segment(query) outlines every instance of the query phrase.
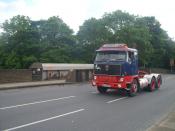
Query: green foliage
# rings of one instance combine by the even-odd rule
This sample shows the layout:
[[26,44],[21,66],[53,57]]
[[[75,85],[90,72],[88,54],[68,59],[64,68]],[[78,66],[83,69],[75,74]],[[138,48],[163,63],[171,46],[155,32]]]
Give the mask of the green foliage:
[[0,34],[0,68],[28,68],[34,62],[64,63],[93,63],[94,58],[95,54],[95,50],[105,43],[126,43],[130,47],[138,49],[139,53],[139,65],[146,67],[158,67],[169,68],[169,59],[175,59],[175,43],[161,27],[161,24],[153,17],[145,17],[135,16],[128,13],[119,10],[114,12],[104,14],[102,18],[98,19],[94,18],[91,18],[87,20],[81,25],[77,34],[75,35],[73,34],[73,30],[66,25],[63,20],[56,16],[51,17],[46,20],[33,21],[28,17],[19,15],[7,20],[3,23],[1,28],[5,31]]
[[47,41],[50,47],[51,46],[58,47],[63,45],[66,44],[70,44],[72,42],[71,39],[70,39],[73,32],[59,17],[54,17],[56,16],[52,17],[51,17],[41,25],[39,26],[40,28],[40,30],[42,41]]
[[114,34],[118,32],[117,31],[123,30],[122,29],[123,27],[130,26],[134,25],[135,19],[135,17],[134,16],[129,14],[130,13],[127,13],[123,12],[119,10],[111,13],[106,13],[102,18],[102,20],[105,24],[105,26],[108,30],[113,32]]
[[93,58],[95,54],[95,50],[101,46],[102,44],[107,43],[109,42],[109,38],[110,38],[112,34],[105,26],[104,22],[102,20],[98,20],[94,18],[92,18],[84,22],[83,26],[80,26],[80,29],[77,35],[79,42],[77,46],[81,46],[82,54],[81,53],[81,58],[86,62],[91,63],[93,62]]
[[44,52],[42,54],[40,58],[40,61],[46,63],[65,63],[63,62],[68,63],[72,62],[71,61],[71,47],[65,46],[60,48],[54,48],[56,49],[51,48]]
[[2,68],[29,68],[30,65],[34,62],[71,62],[71,48],[72,50],[74,43],[75,45],[75,36],[72,35],[73,31],[58,17],[51,17],[47,20],[36,21],[32,21],[27,17],[18,15],[9,20],[5,21],[2,26],[2,27],[4,31],[0,37],[0,59],[1,57],[0,66]]
[[21,65],[20,60],[17,56],[15,52],[12,52],[9,54],[4,55],[5,60],[3,61],[6,63],[3,63],[4,67],[7,68],[13,69],[17,68],[21,68]]
[[[156,17],[142,17],[131,15],[125,12],[123,12],[119,10],[114,12],[105,14],[101,19],[95,19],[93,18],[86,21],[84,23],[80,28],[78,35],[81,44],[84,45],[83,51],[87,53],[82,54],[87,62],[91,62],[94,55],[94,50],[98,48],[101,44],[108,43],[124,43],[128,44],[129,47],[137,48],[139,52],[139,64],[140,66],[149,67],[158,67],[169,68],[169,59],[175,56],[173,55],[175,51],[173,47],[175,44],[168,36],[166,32],[162,29],[160,23],[154,18]],[[106,35],[101,35],[102,33]]]
[[[3,68],[28,68],[29,64],[30,64],[35,61],[36,61],[37,57],[38,53],[39,55],[39,50],[38,45],[39,47],[39,41],[38,32],[32,30],[31,26],[31,22],[29,18],[24,16],[19,16],[19,15],[14,17],[9,21],[5,21],[5,23],[3,23],[3,26],[4,32],[1,37],[4,44],[3,45],[4,54],[6,59],[2,64],[2,65],[6,66]],[[27,58],[32,58],[30,57],[35,57],[35,60],[30,60]]]
[[5,21],[2,26],[3,29],[7,35],[11,36],[21,31],[25,31],[31,28],[30,27],[31,22],[29,18],[29,17],[17,15],[17,16],[14,17],[9,20],[11,21],[7,20]]

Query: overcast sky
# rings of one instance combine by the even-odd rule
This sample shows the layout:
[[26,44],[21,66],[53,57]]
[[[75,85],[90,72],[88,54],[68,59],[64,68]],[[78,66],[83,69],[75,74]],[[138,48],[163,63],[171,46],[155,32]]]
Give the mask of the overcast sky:
[[0,23],[2,23],[7,19],[11,18],[16,15],[23,15],[28,16],[33,20],[47,19],[48,18],[52,16],[58,16],[63,19],[64,22],[71,28],[76,32],[78,31],[80,24],[81,26],[85,19],[86,20],[92,17],[99,18],[106,12],[111,12],[116,10],[120,10],[125,11],[131,14],[143,16],[155,16],[157,20],[161,23],[163,29],[166,30],[171,38],[175,38],[175,0],[0,0]]

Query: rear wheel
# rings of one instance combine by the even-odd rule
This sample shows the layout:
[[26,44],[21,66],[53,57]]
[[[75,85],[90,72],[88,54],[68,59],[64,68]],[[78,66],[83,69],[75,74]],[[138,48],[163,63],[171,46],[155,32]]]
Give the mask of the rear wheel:
[[162,83],[162,79],[160,75],[159,75],[157,79],[156,85],[156,89],[159,89]]
[[106,93],[108,88],[99,86],[100,87],[97,87],[98,92],[102,94]]
[[132,97],[136,95],[138,91],[138,83],[136,79],[134,79],[132,83],[133,84],[128,85],[129,87],[127,88],[129,88],[128,92],[128,96]]
[[156,81],[155,77],[152,77],[150,85],[148,86],[148,90],[151,92],[155,90],[156,86]]

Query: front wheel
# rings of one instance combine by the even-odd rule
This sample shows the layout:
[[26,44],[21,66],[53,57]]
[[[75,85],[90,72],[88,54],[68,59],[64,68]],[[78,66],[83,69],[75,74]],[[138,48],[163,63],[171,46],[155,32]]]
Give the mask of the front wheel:
[[97,88],[98,92],[102,94],[106,93],[107,92],[107,88],[106,87],[102,87],[100,86],[98,87]]
[[129,85],[128,84],[129,88],[128,86],[129,90],[128,91],[128,96],[132,97],[136,95],[138,91],[138,83],[136,79],[134,79],[132,83]]

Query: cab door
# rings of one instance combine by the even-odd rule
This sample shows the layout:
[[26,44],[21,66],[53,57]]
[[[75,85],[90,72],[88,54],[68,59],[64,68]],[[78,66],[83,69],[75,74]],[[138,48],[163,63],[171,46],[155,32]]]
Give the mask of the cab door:
[[130,66],[130,75],[137,75],[138,71],[138,58],[137,51],[131,52],[130,50],[128,53],[128,62]]

